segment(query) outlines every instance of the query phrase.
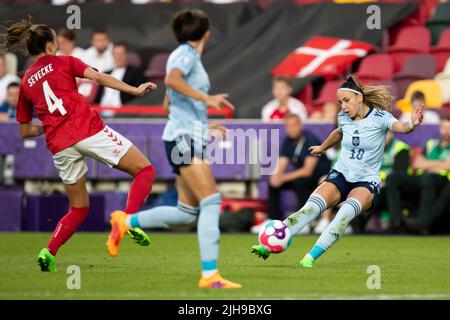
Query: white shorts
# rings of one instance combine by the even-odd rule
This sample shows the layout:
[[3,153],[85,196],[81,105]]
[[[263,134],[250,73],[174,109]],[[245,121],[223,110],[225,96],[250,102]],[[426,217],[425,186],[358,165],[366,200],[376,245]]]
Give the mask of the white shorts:
[[132,145],[129,140],[107,126],[96,134],[81,141],[57,153],[53,156],[54,164],[58,172],[60,177],[65,184],[74,184],[87,172],[88,168],[85,160],[85,156],[90,157],[112,168],[118,164],[120,160],[126,153]]

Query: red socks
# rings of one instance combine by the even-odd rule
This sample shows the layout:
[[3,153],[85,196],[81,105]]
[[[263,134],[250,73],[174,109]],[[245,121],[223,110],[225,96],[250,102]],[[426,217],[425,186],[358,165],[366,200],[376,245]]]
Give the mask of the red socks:
[[151,190],[154,181],[156,176],[156,171],[152,165],[149,165],[138,172],[135,177],[132,183],[129,193],[127,203],[125,210],[126,214],[131,214],[135,213],[140,209]]
[[72,208],[58,223],[55,229],[50,241],[47,246],[47,247],[52,255],[56,255],[57,252],[61,246],[63,244],[74,234],[79,226],[85,219],[89,211],[89,206],[84,208]]

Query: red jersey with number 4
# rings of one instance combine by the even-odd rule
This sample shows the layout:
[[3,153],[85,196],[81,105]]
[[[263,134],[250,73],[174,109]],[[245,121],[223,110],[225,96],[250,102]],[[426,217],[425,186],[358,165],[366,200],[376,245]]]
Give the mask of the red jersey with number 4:
[[93,111],[85,101],[82,95],[78,93],[76,81],[76,77],[84,78],[84,70],[90,67],[77,58],[68,56],[42,56],[25,73],[21,85],[17,110],[17,121],[21,123],[31,122],[33,115],[33,106],[37,117],[41,120],[45,133],[48,149],[54,154],[68,147],[97,133],[104,128],[104,124],[97,112]]

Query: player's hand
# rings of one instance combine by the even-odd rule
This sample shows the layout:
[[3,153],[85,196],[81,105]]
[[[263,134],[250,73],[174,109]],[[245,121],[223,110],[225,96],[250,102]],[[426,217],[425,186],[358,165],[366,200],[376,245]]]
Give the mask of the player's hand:
[[232,105],[227,99],[229,95],[224,93],[221,94],[213,95],[211,96],[209,95],[204,98],[204,101],[207,106],[212,107],[219,110],[223,108],[224,107],[228,107],[232,109],[232,110],[236,110],[233,104]]
[[210,136],[217,138],[225,139],[227,135],[227,129],[222,125],[219,123],[215,122],[208,125]]
[[322,156],[325,152],[321,146],[312,146],[307,150],[309,150],[312,156],[314,156],[318,157]]
[[421,124],[423,120],[424,114],[424,103],[422,103],[419,107],[415,108],[411,116],[411,119],[414,126],[417,126]]
[[137,87],[134,93],[135,96],[139,96],[139,97],[144,95],[148,92],[157,89],[157,85],[151,82],[141,84],[139,87]]

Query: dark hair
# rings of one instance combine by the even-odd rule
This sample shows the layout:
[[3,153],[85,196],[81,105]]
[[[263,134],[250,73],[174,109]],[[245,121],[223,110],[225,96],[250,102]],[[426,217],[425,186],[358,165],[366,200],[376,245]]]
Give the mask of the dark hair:
[[12,87],[16,87],[20,88],[20,84],[17,82],[12,82],[7,86],[7,90],[11,88]]
[[410,101],[412,102],[417,100],[424,101],[425,101],[425,96],[423,92],[421,91],[414,91],[412,95],[411,96]]
[[106,34],[108,37],[109,35],[106,29],[95,29],[92,34],[92,36],[96,34]]
[[125,51],[128,51],[128,46],[125,42],[121,41],[117,41],[119,42],[115,42],[113,45],[113,47],[123,47],[127,50]]
[[362,85],[358,78],[354,75],[350,75],[345,82],[349,81],[356,86],[357,91],[361,92],[363,96],[363,101],[370,107],[388,111],[391,111],[392,96],[390,90],[389,86],[379,85],[370,86],[368,85]]
[[58,36],[64,37],[65,38],[71,41],[75,41],[76,40],[76,36],[74,31],[70,29],[66,28],[62,28],[58,30]]
[[179,42],[193,41],[197,41],[201,39],[204,35],[210,28],[210,22],[208,17],[204,11],[197,9],[184,9],[177,12],[174,16],[171,25],[171,27],[176,37]]
[[302,120],[301,118],[298,114],[294,113],[291,113],[291,112],[287,114],[286,115],[284,119],[285,121],[289,119],[294,119],[294,118],[298,120],[301,124]]
[[288,86],[293,87],[292,79],[288,77],[283,76],[279,76],[274,78],[273,79],[273,83],[278,82],[283,82],[288,85]]
[[48,26],[41,24],[33,24],[31,16],[28,14],[27,19],[13,24],[7,28],[6,39],[5,46],[7,50],[16,49],[23,50],[22,45],[24,40],[26,42],[26,46],[29,54],[34,56],[44,52],[48,42],[55,42],[55,31]]

